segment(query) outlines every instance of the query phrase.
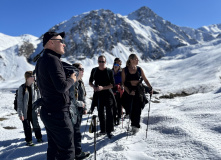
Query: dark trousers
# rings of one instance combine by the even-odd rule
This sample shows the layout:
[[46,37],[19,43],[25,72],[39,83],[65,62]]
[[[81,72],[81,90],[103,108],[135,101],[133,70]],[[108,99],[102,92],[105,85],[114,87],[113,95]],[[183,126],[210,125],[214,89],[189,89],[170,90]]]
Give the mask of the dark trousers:
[[[100,123],[100,128],[101,132],[102,132],[106,133],[104,132],[110,133],[114,130],[113,119],[113,109],[114,101],[111,95],[111,93],[107,92],[101,92],[100,94],[99,92],[98,105],[98,115]],[[105,118],[104,111],[104,105],[106,108],[106,116]]]
[[115,107],[113,107],[113,115],[114,123],[115,123],[120,120],[122,113],[122,108],[121,104],[120,93],[118,92],[117,91],[115,97],[117,104],[117,108]]
[[47,134],[48,141],[47,158],[49,160],[56,160],[54,159],[61,160],[73,160],[75,156],[74,141],[74,135],[73,126],[71,120],[70,113],[68,112],[61,112],[63,111],[57,112],[49,113],[42,108],[41,110],[41,114],[40,115],[43,122],[44,123]]
[[[28,142],[32,141],[32,136],[31,123],[33,127],[33,121],[29,119],[24,119],[24,121],[22,121],[24,130],[25,137],[25,141]],[[35,135],[36,139],[38,139],[42,138],[42,136],[40,126],[38,127],[40,128],[33,128]]]
[[136,126],[134,127],[140,128],[140,120],[141,114],[142,108],[141,110],[142,106],[142,103],[140,102],[140,98],[136,96],[134,96],[133,99],[133,101],[131,113],[131,126]]
[[75,125],[74,123],[74,139],[75,151],[75,155],[79,155],[82,151],[81,144],[81,134],[80,129],[82,117],[82,115],[78,115],[77,117],[77,121]]
[[140,119],[143,103],[140,98],[138,93],[136,91],[135,96],[133,96],[126,93],[128,92],[124,92],[123,94],[124,107],[126,111],[127,112],[125,113],[130,115],[131,122],[131,126],[136,126],[134,127],[140,128]]

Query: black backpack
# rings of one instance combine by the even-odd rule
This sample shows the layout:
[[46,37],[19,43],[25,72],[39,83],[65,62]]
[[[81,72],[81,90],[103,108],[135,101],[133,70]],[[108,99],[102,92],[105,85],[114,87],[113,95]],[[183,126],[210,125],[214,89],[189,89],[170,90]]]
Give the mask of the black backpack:
[[[17,112],[17,103],[18,93],[18,89],[17,89],[15,95],[14,104],[14,108]],[[23,87],[23,97],[25,93],[25,84],[20,85]]]

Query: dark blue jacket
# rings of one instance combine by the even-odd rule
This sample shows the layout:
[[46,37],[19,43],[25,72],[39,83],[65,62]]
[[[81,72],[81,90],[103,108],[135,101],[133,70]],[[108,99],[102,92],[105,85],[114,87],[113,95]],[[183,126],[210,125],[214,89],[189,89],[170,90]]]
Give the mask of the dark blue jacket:
[[43,56],[39,59],[36,65],[37,84],[40,90],[43,101],[42,109],[46,109],[49,113],[50,112],[69,111],[70,102],[69,93],[69,88],[74,84],[74,80],[71,78],[66,78],[66,76],[60,59],[61,55],[51,50],[47,49],[44,52]]

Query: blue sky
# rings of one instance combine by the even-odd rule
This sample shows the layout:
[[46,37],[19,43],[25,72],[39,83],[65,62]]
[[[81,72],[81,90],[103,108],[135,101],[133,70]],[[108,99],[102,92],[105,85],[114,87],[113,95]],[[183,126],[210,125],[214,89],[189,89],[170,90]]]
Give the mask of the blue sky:
[[45,33],[49,29],[55,25],[65,20],[69,19],[73,16],[81,14],[92,10],[103,9],[108,9],[115,13],[118,13],[122,15],[127,15],[143,6],[147,6],[158,15],[176,25],[197,28],[202,26],[221,23],[221,8],[221,0],[0,0],[0,32],[9,35],[14,36],[18,36],[24,34],[30,34],[38,37]]

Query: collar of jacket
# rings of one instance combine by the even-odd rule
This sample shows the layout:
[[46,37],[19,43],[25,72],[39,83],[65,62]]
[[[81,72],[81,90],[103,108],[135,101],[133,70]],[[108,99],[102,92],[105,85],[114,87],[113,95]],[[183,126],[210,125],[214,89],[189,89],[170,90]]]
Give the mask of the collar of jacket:
[[57,53],[52,50],[48,49],[45,49],[44,54],[51,54],[56,56],[60,59],[62,55]]

